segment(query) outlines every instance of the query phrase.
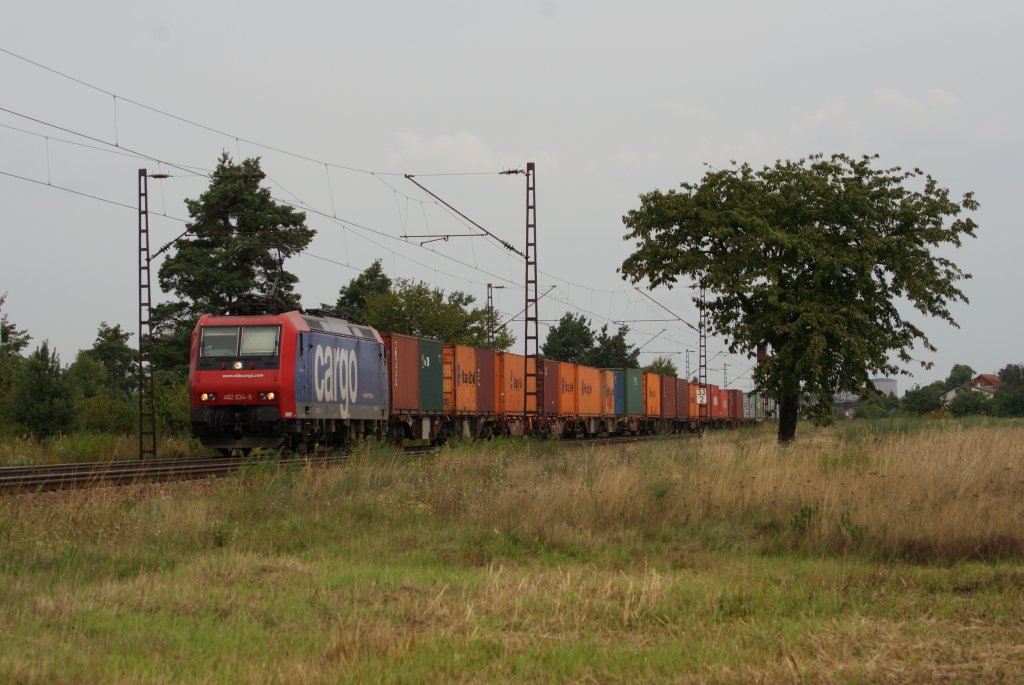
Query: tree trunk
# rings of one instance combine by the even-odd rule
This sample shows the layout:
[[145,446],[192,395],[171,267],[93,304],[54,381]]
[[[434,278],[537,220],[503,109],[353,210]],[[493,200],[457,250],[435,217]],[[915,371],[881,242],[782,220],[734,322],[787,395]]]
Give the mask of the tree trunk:
[[779,413],[778,442],[782,444],[792,443],[795,439],[795,436],[798,416],[799,400],[798,396],[782,397],[779,402]]

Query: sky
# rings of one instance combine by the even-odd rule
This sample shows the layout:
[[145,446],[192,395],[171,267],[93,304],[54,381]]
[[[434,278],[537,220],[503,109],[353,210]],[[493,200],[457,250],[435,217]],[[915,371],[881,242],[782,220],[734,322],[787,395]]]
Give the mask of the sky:
[[[408,173],[467,216],[520,248],[524,240],[525,179],[494,173],[535,163],[540,284],[540,317],[547,325],[568,312],[586,314],[595,328],[627,320],[643,364],[664,353],[684,372],[688,353],[696,369],[697,335],[673,317],[698,322],[689,287],[638,293],[615,272],[630,252],[622,219],[644,192],[675,187],[734,160],[757,166],[816,153],[879,154],[879,166],[920,167],[958,198],[972,190],[980,203],[977,238],[941,251],[974,276],[962,286],[970,301],[950,307],[960,329],[907,312],[939,351],[914,350],[913,377],[900,377],[900,391],[945,377],[954,363],[967,363],[980,373],[1023,361],[1024,318],[1017,314],[1022,249],[1016,200],[1024,183],[1022,4],[1005,2],[669,2],[555,1],[205,2],[145,3],[111,0],[101,3],[8,3],[0,29],[0,293],[8,293],[3,312],[38,343],[48,339],[66,363],[92,344],[100,321],[137,331],[137,169],[172,175],[149,183],[153,249],[184,231],[185,199],[199,196],[222,150],[237,158],[260,157],[274,197],[308,208],[308,224],[318,232],[306,253],[288,261],[306,308],[336,301],[338,289],[379,257],[387,273],[473,294],[482,305],[492,282],[495,306],[510,318],[523,308],[523,263],[489,238],[456,238],[424,244],[402,235],[470,233],[468,226],[403,177]],[[722,339],[709,339],[709,381],[749,390],[751,359],[725,352]]]

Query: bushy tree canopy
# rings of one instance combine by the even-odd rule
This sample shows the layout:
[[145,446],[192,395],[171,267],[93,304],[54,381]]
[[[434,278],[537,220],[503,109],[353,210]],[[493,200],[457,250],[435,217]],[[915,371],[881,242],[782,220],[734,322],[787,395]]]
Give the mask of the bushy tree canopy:
[[392,287],[392,281],[383,271],[381,259],[377,259],[366,269],[340,289],[338,298],[334,307],[339,314],[347,318],[365,324],[367,298],[373,295],[384,295],[390,292]]
[[998,374],[1001,380],[1002,386],[1009,387],[1024,387],[1024,364],[1011,363],[999,370]]
[[942,395],[946,390],[945,383],[941,381],[936,381],[926,386],[915,385],[913,389],[906,391],[902,399],[902,407],[907,413],[915,415],[922,415],[942,409],[943,405]]
[[644,371],[673,377],[678,376],[678,371],[676,366],[672,360],[666,356],[658,356],[650,363],[642,368]]
[[986,393],[968,390],[962,390],[955,395],[949,402],[947,408],[953,416],[960,417],[971,415],[990,415],[992,412],[993,402]]
[[497,325],[494,312],[483,308],[472,307],[475,297],[460,291],[452,291],[446,295],[444,290],[434,288],[423,282],[399,278],[387,292],[372,292],[365,296],[364,322],[380,330],[439,339],[443,341],[502,350],[509,349],[515,340],[505,328],[497,332],[492,346],[489,341],[491,328]]
[[608,334],[608,327],[606,323],[594,338],[594,346],[588,353],[583,356],[582,364],[599,368],[637,368],[639,364],[639,351],[627,343],[625,338],[629,330],[628,326],[621,325],[613,336]]
[[549,329],[544,343],[541,347],[542,354],[547,358],[574,363],[581,363],[594,347],[594,334],[590,326],[589,320],[582,314],[565,313],[561,318],[558,323]]
[[190,235],[173,245],[173,253],[162,262],[158,274],[160,287],[166,293],[172,293],[179,299],[154,307],[153,320],[160,345],[155,357],[159,366],[187,367],[188,337],[200,314],[223,312],[245,301],[262,301],[269,308],[289,309],[299,307],[299,299],[294,290],[299,278],[283,268],[284,261],[305,249],[315,234],[314,230],[306,226],[304,213],[274,201],[269,190],[261,185],[265,177],[258,158],[235,164],[225,152],[212,173],[209,187],[198,199],[185,200],[191,220],[188,225]]
[[[7,356],[17,354],[28,345],[32,337],[23,329],[18,329],[14,323],[10,322],[8,315],[5,313],[0,313],[0,356]],[[7,292],[0,294],[0,311],[2,309],[7,297]]]
[[963,364],[954,364],[945,382],[946,389],[949,390],[960,386],[974,378],[976,372],[969,365]]
[[107,388],[112,397],[127,400],[138,385],[137,370],[137,352],[127,344],[133,333],[123,330],[119,324],[110,327],[106,322],[101,322],[93,345],[87,353],[98,362],[107,373]]
[[622,275],[634,283],[646,278],[652,286],[673,285],[683,276],[708,290],[707,309],[712,332],[728,339],[730,352],[754,356],[759,345],[769,345],[771,354],[755,368],[754,381],[765,393],[778,399],[780,410],[779,439],[787,442],[795,436],[799,397],[811,395],[817,400],[805,410],[819,421],[830,419],[833,394],[842,391],[860,393],[873,373],[889,375],[902,371],[890,360],[890,354],[907,363],[914,345],[935,350],[925,334],[901,312],[897,302],[904,300],[921,314],[937,317],[955,325],[947,303],[966,299],[957,284],[968,276],[947,258],[934,254],[935,247],[960,245],[963,237],[975,235],[976,223],[960,215],[979,206],[969,192],[958,202],[921,170],[875,169],[873,157],[815,156],[795,161],[781,161],[757,170],[747,164],[707,172],[699,183],[683,183],[680,190],[648,192],[640,197],[640,207],[625,215],[626,239],[638,242],[636,249],[622,264]]
[[12,410],[13,419],[27,429],[39,439],[58,433],[71,431],[74,412],[72,390],[65,377],[56,351],[51,353],[48,342],[44,341],[27,359],[17,382]]
[[556,326],[552,326],[541,349],[542,354],[547,358],[601,368],[635,368],[639,366],[639,352],[625,341],[629,330],[627,326],[620,326],[615,334],[609,334],[607,323],[596,334],[590,327],[590,321],[582,314],[565,313]]

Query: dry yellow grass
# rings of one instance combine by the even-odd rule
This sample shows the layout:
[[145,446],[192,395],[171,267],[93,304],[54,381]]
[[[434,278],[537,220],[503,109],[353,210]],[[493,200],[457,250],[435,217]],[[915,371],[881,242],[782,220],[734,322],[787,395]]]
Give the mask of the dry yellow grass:
[[1015,426],[924,431],[910,435],[869,436],[848,443],[831,431],[817,431],[793,446],[781,447],[764,434],[718,434],[697,440],[586,449],[545,454],[510,444],[449,450],[422,463],[362,459],[340,470],[315,476],[309,487],[329,489],[336,478],[344,482],[355,497],[384,499],[394,511],[413,511],[558,544],[584,542],[621,531],[653,535],[666,528],[717,529],[730,540],[768,541],[810,550],[839,551],[861,550],[920,559],[989,559],[1024,556],[1024,429]]

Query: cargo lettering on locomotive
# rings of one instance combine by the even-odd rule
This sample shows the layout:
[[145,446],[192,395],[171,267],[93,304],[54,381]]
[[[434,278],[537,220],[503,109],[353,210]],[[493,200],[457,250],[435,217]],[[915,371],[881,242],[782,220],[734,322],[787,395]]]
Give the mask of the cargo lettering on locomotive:
[[313,370],[314,389],[317,401],[342,404],[342,418],[348,418],[348,404],[356,402],[358,395],[358,366],[355,350],[317,344],[315,351]]

